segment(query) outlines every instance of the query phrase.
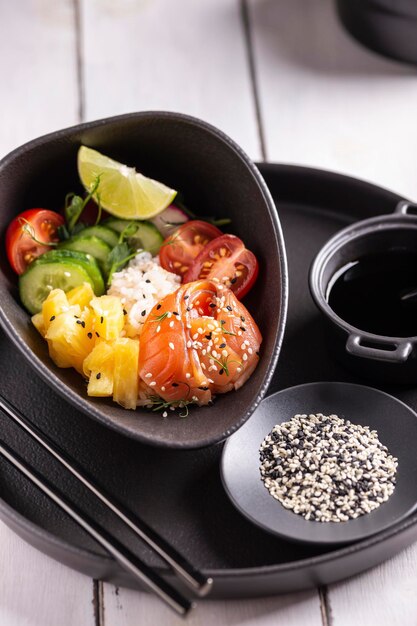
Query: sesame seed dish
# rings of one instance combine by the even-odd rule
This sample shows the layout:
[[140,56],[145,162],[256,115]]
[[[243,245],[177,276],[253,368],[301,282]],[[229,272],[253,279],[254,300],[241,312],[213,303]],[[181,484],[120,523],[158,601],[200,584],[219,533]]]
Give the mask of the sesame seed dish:
[[393,494],[395,486],[398,462],[379,441],[377,431],[364,426],[354,424],[335,415],[318,414],[296,415],[288,421],[275,426],[260,446],[261,478],[270,494],[286,508],[308,520],[322,522],[345,522],[375,510]]

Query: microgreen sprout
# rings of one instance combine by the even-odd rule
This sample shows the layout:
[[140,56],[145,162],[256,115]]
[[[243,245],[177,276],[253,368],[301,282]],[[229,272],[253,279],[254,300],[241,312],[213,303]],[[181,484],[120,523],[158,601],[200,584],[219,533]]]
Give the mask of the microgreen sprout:
[[19,224],[22,225],[22,234],[24,233],[28,235],[34,242],[41,245],[53,247],[57,245],[57,242],[47,242],[39,240],[36,236],[34,227],[32,225],[29,221],[22,217],[19,217],[18,220]]

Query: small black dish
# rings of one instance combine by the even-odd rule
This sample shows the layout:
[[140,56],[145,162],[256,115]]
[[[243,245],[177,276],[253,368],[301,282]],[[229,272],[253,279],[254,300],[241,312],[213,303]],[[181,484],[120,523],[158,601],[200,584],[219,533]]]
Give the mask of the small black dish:
[[[331,352],[344,365],[365,377],[388,383],[405,384],[415,384],[417,380],[417,336],[387,336],[353,325],[336,313],[329,303],[329,294],[337,279],[346,268],[365,256],[389,254],[398,251],[417,255],[417,205],[401,200],[393,214],[379,216],[356,222],[335,234],[320,250],[314,259],[309,274],[309,285],[312,298],[324,317]],[[356,305],[361,306],[359,300]]]
[[[399,400],[381,391],[368,387],[354,384],[334,382],[318,382],[289,388],[268,397],[262,402],[250,420],[234,435],[230,438],[224,447],[221,463],[221,474],[224,487],[232,502],[240,512],[256,525],[287,540],[326,545],[351,543],[368,537],[390,527],[406,517],[416,508],[417,498],[415,487],[417,479],[417,457],[414,450],[417,439],[417,414]],[[259,447],[264,438],[272,429],[274,425],[288,420],[297,413],[320,413],[335,414],[352,422],[376,429],[380,440],[398,460],[397,483],[394,492],[387,502],[371,513],[350,521],[341,523],[307,521],[301,516],[287,510],[271,496],[261,480],[259,468]]]

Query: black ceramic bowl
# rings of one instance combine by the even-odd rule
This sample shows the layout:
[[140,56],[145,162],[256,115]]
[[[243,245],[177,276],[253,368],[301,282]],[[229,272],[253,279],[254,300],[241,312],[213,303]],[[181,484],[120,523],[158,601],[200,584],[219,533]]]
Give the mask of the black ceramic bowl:
[[413,64],[417,64],[417,3],[413,0],[337,0],[336,5],[342,23],[352,36],[364,45],[380,54]]
[[335,356],[351,369],[365,377],[389,383],[417,383],[417,336],[409,337],[397,337],[375,334],[353,326],[339,316],[331,307],[328,301],[328,294],[335,279],[346,266],[361,257],[374,254],[387,253],[391,250],[403,250],[417,254],[417,205],[402,201],[397,207],[395,213],[391,215],[372,218],[355,223],[340,231],[325,244],[312,263],[309,279],[310,289],[313,299],[325,318],[329,339],[329,345]]
[[[283,337],[287,304],[287,271],[284,244],[280,224],[273,200],[259,172],[242,150],[220,131],[201,121],[181,114],[158,112],[145,112],[116,117],[80,125],[39,138],[15,150],[0,162],[0,231],[2,238],[0,249],[0,321],[5,331],[40,376],[64,398],[90,417],[128,436],[149,444],[175,448],[198,448],[219,442],[234,432],[248,419],[264,396],[276,365]],[[31,324],[29,316],[19,302],[16,277],[10,269],[5,255],[4,236],[8,224],[15,215],[30,207],[60,208],[67,192],[81,190],[76,167],[77,150],[81,144],[92,147],[118,160],[135,166],[143,173],[181,191],[189,208],[197,214],[229,216],[233,221],[229,231],[241,237],[258,258],[261,272],[256,285],[244,302],[258,323],[263,336],[259,365],[250,379],[239,391],[219,396],[213,407],[194,408],[187,419],[171,415],[167,419],[144,409],[129,412],[107,399],[87,398],[85,381],[74,370],[57,368],[50,360],[46,344]]]

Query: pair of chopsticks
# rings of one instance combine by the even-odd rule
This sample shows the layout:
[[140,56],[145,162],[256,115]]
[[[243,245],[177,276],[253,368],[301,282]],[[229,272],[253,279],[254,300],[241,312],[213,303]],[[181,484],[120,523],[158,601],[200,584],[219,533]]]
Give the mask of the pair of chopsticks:
[[[76,462],[46,435],[28,420],[0,394],[0,410],[10,418],[32,438],[38,443],[98,498],[143,541],[155,551],[186,586],[200,597],[207,595],[211,588],[213,581],[194,568],[180,553],[142,520],[123,507],[96,485],[92,479],[78,466]],[[143,585],[153,592],[169,606],[184,617],[194,604],[125,546],[64,496],[44,477],[35,470],[0,439],[0,454],[23,474],[52,500],[114,557],[124,569]]]

